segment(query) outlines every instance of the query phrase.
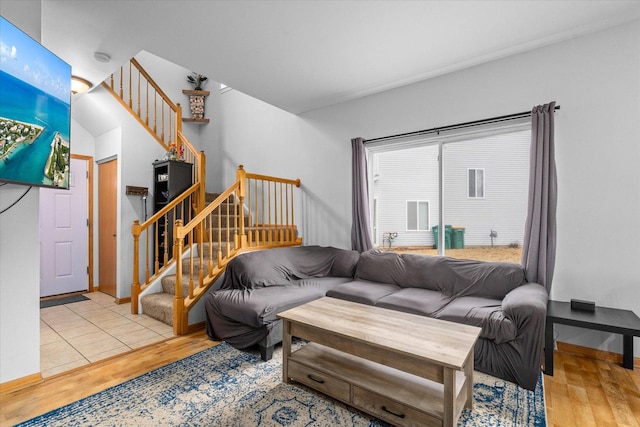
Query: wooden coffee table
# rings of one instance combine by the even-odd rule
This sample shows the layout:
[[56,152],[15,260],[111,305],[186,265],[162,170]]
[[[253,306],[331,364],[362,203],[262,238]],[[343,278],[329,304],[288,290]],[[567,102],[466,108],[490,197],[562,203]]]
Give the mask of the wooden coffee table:
[[[283,321],[283,382],[296,381],[388,422],[400,426],[455,426],[464,407],[472,408],[473,394],[473,349],[481,328],[325,297],[283,312],[278,315]],[[292,335],[311,342],[295,352],[291,351]]]

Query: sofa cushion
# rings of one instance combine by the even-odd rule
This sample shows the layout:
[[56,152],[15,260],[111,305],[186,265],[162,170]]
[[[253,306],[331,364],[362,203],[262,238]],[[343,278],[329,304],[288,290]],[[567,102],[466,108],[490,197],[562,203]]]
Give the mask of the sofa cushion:
[[219,315],[252,327],[259,327],[276,320],[276,315],[281,312],[324,296],[329,289],[349,280],[349,278],[309,278],[291,283],[286,286],[274,286],[252,289],[229,289],[214,291],[209,299],[212,306]]
[[527,283],[524,268],[519,264],[504,262],[491,262],[450,258],[446,258],[446,265],[449,271],[448,278],[449,286],[448,290],[450,294],[457,297],[464,296],[475,296],[493,299],[502,299],[512,290],[526,283]]
[[452,301],[436,314],[435,318],[481,327],[480,337],[494,340],[498,344],[514,340],[516,336],[517,330],[516,326],[510,319],[505,317],[502,311],[502,301],[498,299],[494,299],[478,297],[461,297]]
[[359,256],[358,251],[345,250],[331,247],[309,246],[278,248],[244,253],[234,258],[228,263],[221,289],[250,289],[280,285],[303,278],[331,276],[346,277],[352,278]]
[[360,255],[360,253],[354,250],[345,250],[332,248],[335,250],[330,259],[332,264],[329,275],[335,277],[347,277],[352,278],[354,277]]
[[451,301],[451,297],[445,295],[438,291],[434,291],[420,288],[403,288],[392,294],[385,296],[377,301],[376,306],[414,314],[433,317]]
[[429,256],[414,254],[402,254],[373,250],[361,254],[356,270],[355,277],[362,280],[393,284],[405,288],[420,288],[438,291],[450,296],[477,296],[502,299],[507,293],[526,282],[524,268],[518,264],[502,262],[490,262],[458,259],[438,256]]
[[361,255],[356,268],[355,278],[363,280],[388,284],[393,284],[402,287],[416,287],[434,290],[441,290],[437,283],[431,280],[435,271],[442,262],[442,257],[433,257],[414,254],[400,254],[392,252],[383,252],[376,250],[372,250],[366,252]]
[[304,288],[313,288],[318,290],[323,293],[323,297],[327,292],[339,286],[352,280],[351,278],[345,277],[328,277],[315,277],[300,279],[292,282],[287,286],[292,288],[292,286]]
[[378,300],[401,289],[400,287],[396,285],[360,280],[354,280],[340,285],[327,292],[327,296],[364,304],[375,305]]

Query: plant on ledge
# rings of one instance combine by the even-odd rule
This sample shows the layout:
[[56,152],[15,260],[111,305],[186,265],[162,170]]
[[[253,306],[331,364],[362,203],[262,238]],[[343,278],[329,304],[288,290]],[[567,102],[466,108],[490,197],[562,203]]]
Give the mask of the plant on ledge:
[[208,78],[205,76],[194,72],[190,74],[192,75],[187,76],[187,81],[191,84],[193,85],[195,90],[202,90],[202,85]]

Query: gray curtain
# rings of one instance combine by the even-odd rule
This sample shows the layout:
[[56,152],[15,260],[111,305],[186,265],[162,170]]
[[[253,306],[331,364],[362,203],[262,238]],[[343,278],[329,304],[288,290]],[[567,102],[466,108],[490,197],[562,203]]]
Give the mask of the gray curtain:
[[555,101],[548,104],[534,107],[531,116],[531,146],[528,207],[522,257],[522,264],[525,268],[529,282],[534,282],[543,285],[550,292],[555,263],[556,243],[557,178],[556,174],[554,146],[554,117]]
[[355,138],[351,140],[352,146],[352,229],[351,233],[352,249],[362,253],[373,248],[370,232],[370,217],[366,152],[363,138]]

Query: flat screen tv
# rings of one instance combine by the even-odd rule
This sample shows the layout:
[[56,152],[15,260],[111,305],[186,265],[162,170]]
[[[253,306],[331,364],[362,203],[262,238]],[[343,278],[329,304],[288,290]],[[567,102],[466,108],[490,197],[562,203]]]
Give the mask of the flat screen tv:
[[70,154],[71,66],[62,60],[0,15],[0,181],[28,185],[69,189]]

